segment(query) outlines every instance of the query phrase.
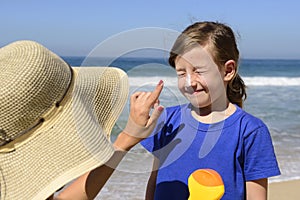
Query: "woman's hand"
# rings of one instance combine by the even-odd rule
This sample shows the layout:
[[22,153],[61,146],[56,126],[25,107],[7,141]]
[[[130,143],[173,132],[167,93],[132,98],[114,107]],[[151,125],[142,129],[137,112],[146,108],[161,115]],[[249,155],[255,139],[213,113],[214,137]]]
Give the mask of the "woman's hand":
[[[127,124],[125,128],[119,135],[117,139],[114,144],[115,148],[121,150],[129,150],[133,146],[138,143],[145,138],[148,137],[155,127],[157,119],[158,119],[164,108],[163,106],[159,105],[159,96],[163,88],[163,81],[160,81],[156,87],[153,92],[137,92],[132,95],[130,101],[130,113]],[[150,117],[150,112],[153,107],[154,109]]]

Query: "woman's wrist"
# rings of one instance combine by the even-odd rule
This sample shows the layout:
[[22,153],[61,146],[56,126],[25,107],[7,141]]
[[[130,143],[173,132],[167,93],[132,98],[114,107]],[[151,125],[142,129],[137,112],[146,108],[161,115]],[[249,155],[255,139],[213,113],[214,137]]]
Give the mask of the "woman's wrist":
[[115,150],[120,151],[128,151],[134,146],[142,140],[141,138],[138,138],[130,135],[122,131],[118,136],[116,140],[113,145],[115,149]]

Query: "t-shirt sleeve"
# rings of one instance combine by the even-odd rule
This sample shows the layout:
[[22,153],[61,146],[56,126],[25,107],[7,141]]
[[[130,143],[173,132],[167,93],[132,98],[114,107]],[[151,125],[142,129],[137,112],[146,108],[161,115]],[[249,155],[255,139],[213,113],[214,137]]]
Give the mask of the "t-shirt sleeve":
[[246,135],[244,139],[244,159],[245,157],[244,169],[245,177],[246,181],[256,180],[269,177],[274,176],[280,175],[280,172],[276,158],[272,141],[268,128],[264,125],[249,133],[251,134]]

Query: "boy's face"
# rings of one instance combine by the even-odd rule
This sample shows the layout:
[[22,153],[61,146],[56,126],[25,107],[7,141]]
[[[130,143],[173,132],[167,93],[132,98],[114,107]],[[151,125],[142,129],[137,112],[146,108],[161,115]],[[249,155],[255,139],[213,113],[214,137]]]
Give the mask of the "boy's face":
[[178,88],[182,93],[191,103],[194,107],[199,108],[203,108],[211,106],[215,103],[218,102],[218,103],[223,102],[226,98],[226,91],[224,81],[224,70],[220,70],[213,60],[208,50],[208,46],[204,47],[198,46],[189,51],[182,55],[177,57],[175,61],[175,67],[178,77]]

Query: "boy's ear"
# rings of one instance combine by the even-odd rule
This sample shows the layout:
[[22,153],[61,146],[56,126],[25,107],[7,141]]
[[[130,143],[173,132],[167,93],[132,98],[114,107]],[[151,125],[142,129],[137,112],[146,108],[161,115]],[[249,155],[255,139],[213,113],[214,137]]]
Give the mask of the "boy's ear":
[[229,60],[225,63],[224,68],[224,81],[229,81],[235,76],[236,70],[236,62],[233,60]]

